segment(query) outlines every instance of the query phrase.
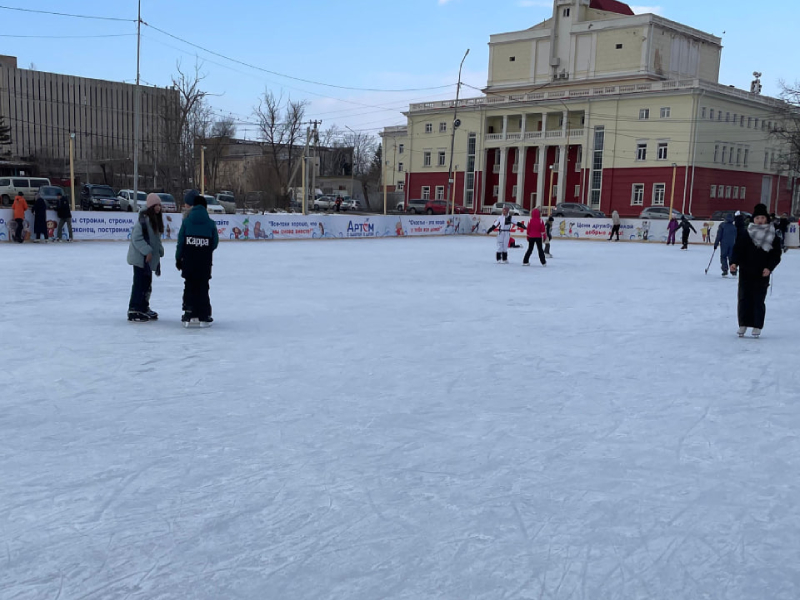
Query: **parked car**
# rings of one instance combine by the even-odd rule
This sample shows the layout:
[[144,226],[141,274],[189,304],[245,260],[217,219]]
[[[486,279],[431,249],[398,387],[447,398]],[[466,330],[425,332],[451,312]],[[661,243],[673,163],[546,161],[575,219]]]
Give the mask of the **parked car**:
[[204,197],[207,203],[207,212],[210,214],[225,214],[225,209],[217,200],[214,196],[206,195]]
[[171,194],[165,193],[158,193],[158,195],[161,200],[162,208],[162,212],[178,212],[177,203],[175,199]]
[[57,205],[57,195],[59,192],[62,196],[66,196],[66,195],[61,187],[49,185],[47,186],[43,186],[38,189],[35,196],[35,200],[41,197],[45,200],[48,209],[55,210]]
[[236,203],[234,195],[230,192],[222,192],[218,193],[215,197],[217,201],[224,209],[225,213],[230,214],[236,214]]
[[552,212],[554,217],[566,217],[589,218],[603,218],[607,215],[601,211],[593,209],[584,204],[578,203],[559,203]]
[[407,211],[408,213],[417,214],[421,214],[425,211],[425,207],[428,201],[427,199],[408,199]]
[[509,214],[513,216],[530,216],[530,211],[521,207],[521,206],[515,203],[507,202],[496,202],[492,207],[491,214],[497,215],[502,214],[502,209],[507,205],[509,209]]
[[18,177],[4,177],[0,179],[0,198],[2,206],[10,206],[18,192],[22,193],[28,203],[32,204],[35,199],[37,191],[41,186],[51,186],[50,180],[46,178]]
[[80,196],[80,203],[82,210],[120,210],[120,202],[113,190],[110,186],[99,184],[85,184],[81,187]]
[[133,202],[134,195],[134,191],[129,189],[125,190],[120,190],[117,195],[117,199],[119,200],[121,210],[128,212],[137,212],[145,208],[146,199],[147,193],[140,191],[138,193],[138,202]]
[[[711,221],[724,221],[728,215],[733,217],[737,211],[734,209],[732,210],[719,210],[714,212],[711,216]],[[752,220],[752,213],[745,211],[740,211],[742,216],[746,219]]]
[[395,209],[396,212],[404,212],[405,210],[405,203],[406,202],[402,201],[396,204]]
[[[662,207],[652,206],[646,208],[640,213],[639,218],[644,219],[669,219],[669,207]],[[684,216],[690,220],[694,218],[691,214],[683,214],[673,208],[672,213],[675,218],[680,219]]]
[[318,211],[323,210],[327,210],[334,207],[336,197],[328,195],[323,195],[318,197],[314,199],[313,204],[313,210]]
[[[444,200],[429,200],[425,206],[425,212],[430,215],[437,214],[451,214],[453,211],[453,207],[452,203],[448,203]],[[468,211],[461,205],[455,205],[455,214],[467,214]]]
[[367,210],[362,200],[358,199],[353,199],[348,197],[349,206],[348,210],[358,211],[362,211]]

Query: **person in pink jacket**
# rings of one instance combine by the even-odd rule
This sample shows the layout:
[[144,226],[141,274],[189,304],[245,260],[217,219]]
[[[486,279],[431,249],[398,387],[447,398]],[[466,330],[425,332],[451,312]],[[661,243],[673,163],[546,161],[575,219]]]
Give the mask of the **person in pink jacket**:
[[527,228],[527,232],[528,248],[523,259],[523,266],[529,266],[529,260],[533,251],[534,245],[537,247],[539,258],[542,266],[546,266],[546,260],[542,245],[542,241],[546,234],[546,230],[545,225],[542,220],[538,209],[533,209],[531,215]]

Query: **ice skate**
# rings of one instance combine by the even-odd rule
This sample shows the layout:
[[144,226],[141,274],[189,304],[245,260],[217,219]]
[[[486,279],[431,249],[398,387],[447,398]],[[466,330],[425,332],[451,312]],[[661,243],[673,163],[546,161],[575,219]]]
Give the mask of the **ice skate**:
[[127,314],[128,321],[133,322],[148,322],[152,319],[145,313],[140,311],[135,311],[129,310]]
[[753,338],[759,338],[761,333],[761,329],[757,328],[753,328],[751,333]]
[[149,318],[151,320],[158,320],[158,313],[154,311],[150,310],[148,310],[144,312]]
[[744,337],[745,333],[746,333],[747,327],[742,326],[737,330],[737,334],[740,338]]
[[723,271],[722,273],[722,277],[725,278],[728,276],[728,272],[727,271]]
[[551,258],[549,259],[553,258],[551,254],[548,252],[549,253],[545,253],[546,258]]
[[529,267],[530,265],[530,263],[523,262],[522,265],[524,267]]

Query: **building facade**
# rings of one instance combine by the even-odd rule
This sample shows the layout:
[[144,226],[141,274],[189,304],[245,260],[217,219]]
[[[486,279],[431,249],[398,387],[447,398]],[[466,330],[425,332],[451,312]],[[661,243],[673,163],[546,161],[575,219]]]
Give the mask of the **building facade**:
[[490,36],[489,80],[482,97],[451,101],[411,104],[405,128],[386,128],[383,142],[402,146],[403,154],[384,153],[393,177],[386,177],[390,186],[402,181],[406,198],[445,198],[450,160],[449,154],[455,111],[460,124],[455,132],[452,200],[478,212],[487,211],[496,201],[515,202],[527,208],[550,207],[563,202],[580,202],[608,213],[617,209],[622,216],[637,216],[645,207],[671,205],[679,211],[705,217],[720,209],[750,209],[760,199],[776,212],[790,211],[799,198],[797,172],[785,172],[782,143],[774,133],[787,107],[782,101],[718,84],[722,45],[719,38],[652,14],[637,15],[625,4],[611,0],[553,0],[553,17],[530,29]]
[[[41,176],[69,177],[69,141],[71,133],[76,135],[74,155],[76,175],[91,181],[107,183],[111,172],[132,182],[134,131],[135,85],[17,68],[17,58],[0,55],[0,113],[11,128],[11,145],[0,148],[8,159],[24,160],[35,168]],[[163,163],[172,158],[177,148],[170,147],[177,139],[170,140],[168,128],[175,125],[179,98],[176,89],[141,86],[140,174],[156,173],[159,160]],[[150,179],[141,182],[142,187],[158,185]]]

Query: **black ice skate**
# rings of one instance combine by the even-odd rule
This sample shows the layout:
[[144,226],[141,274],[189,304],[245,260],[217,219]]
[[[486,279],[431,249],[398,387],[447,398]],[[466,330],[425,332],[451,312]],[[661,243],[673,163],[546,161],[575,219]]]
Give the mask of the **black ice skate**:
[[148,322],[152,319],[145,313],[140,311],[133,311],[129,310],[127,315],[128,321],[133,322]]

